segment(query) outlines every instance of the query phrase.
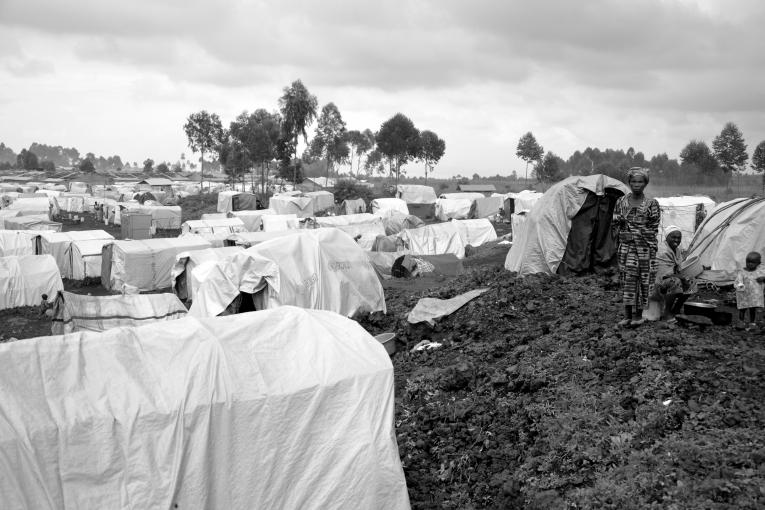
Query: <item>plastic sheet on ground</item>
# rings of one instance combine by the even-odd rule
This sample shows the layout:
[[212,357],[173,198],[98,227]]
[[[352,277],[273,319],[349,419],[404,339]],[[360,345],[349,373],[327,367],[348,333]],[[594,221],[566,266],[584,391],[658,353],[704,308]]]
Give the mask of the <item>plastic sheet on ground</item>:
[[53,335],[57,335],[82,331],[99,332],[118,327],[129,326],[135,327],[159,321],[180,319],[187,314],[187,310],[176,296],[168,293],[158,294],[103,296],[91,296],[60,292],[54,304],[54,313],[51,331]]
[[457,226],[452,222],[447,222],[428,225],[414,229],[406,229],[399,234],[399,237],[410,254],[417,255],[437,255],[450,253],[454,254],[457,258],[464,258],[465,252],[465,246]]
[[383,346],[357,323],[333,313],[286,307],[279,309],[218,318],[185,318],[133,328],[118,328],[98,333],[86,332],[0,344],[0,491],[3,509],[233,509],[272,508],[331,509],[409,509],[408,493],[394,433],[394,376],[391,361]]
[[421,298],[410,312],[406,320],[412,324],[423,322],[434,325],[436,319],[449,315],[457,310],[472,300],[489,290],[489,288],[483,288],[470,291],[449,299],[427,298]]
[[40,304],[42,294],[47,294],[48,300],[52,302],[58,291],[63,290],[63,286],[60,274],[54,258],[50,255],[28,255],[24,256],[14,256],[0,257],[0,309],[14,308],[22,306],[34,306]]

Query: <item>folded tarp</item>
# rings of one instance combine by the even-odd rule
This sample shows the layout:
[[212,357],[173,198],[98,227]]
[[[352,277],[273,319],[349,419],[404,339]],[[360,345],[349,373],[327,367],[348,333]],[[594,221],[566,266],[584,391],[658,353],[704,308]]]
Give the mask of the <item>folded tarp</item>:
[[50,221],[47,215],[43,215],[39,216],[27,216],[5,217],[4,221],[6,230],[43,230],[59,232],[62,230],[62,224],[60,223]]
[[148,325],[25,340],[0,345],[0,489],[4,508],[45,510],[90,508],[119,509],[383,508],[397,510],[409,509],[407,489],[394,432],[394,378],[391,360],[379,342],[355,322],[333,313],[287,307],[229,317],[197,319],[190,317]]
[[270,209],[260,209],[259,210],[233,211],[228,213],[229,217],[235,217],[240,219],[244,224],[247,231],[254,232],[262,230],[262,216],[267,215],[273,215],[277,213]]
[[502,197],[483,197],[474,200],[469,211],[468,217],[473,219],[488,218],[499,214],[499,211],[504,205]]
[[455,220],[451,221],[456,225],[464,245],[470,245],[476,247],[488,242],[496,240],[497,236],[494,227],[490,221],[485,219]]
[[[102,230],[91,230],[87,231],[52,232],[40,231],[35,238],[37,254],[49,254],[53,256],[59,268],[62,278],[72,278],[73,274],[71,244],[73,241],[104,240],[110,241],[114,239],[112,235]],[[100,263],[95,274],[90,275],[95,276],[100,275]],[[77,260],[78,265],[82,264],[83,260]],[[103,242],[98,246],[103,246]]]
[[241,293],[254,294],[251,305],[260,310],[287,305],[326,310],[349,316],[361,311],[386,311],[383,289],[364,251],[344,232],[332,228],[306,230],[300,235],[287,236],[264,242],[221,261],[211,270],[194,295],[190,314],[197,316],[211,316],[221,314]]
[[413,255],[438,255],[450,253],[454,254],[458,258],[464,258],[465,249],[465,245],[458,229],[454,222],[449,222],[437,224],[429,225],[414,229],[405,229],[399,235],[406,249]]
[[193,235],[187,235],[176,238],[158,238],[146,240],[116,241],[104,247],[102,263],[102,285],[109,290],[121,291],[127,286],[145,292],[172,287],[172,269],[179,253],[200,249],[210,248],[211,244],[199,236]]
[[198,220],[190,220],[183,223],[181,227],[182,234],[189,234],[187,233],[198,234],[208,233],[215,234],[219,233],[222,234],[226,233],[230,234],[245,231],[247,230],[242,220],[238,218],[224,218],[222,219]]
[[341,206],[341,214],[349,215],[352,214],[357,214],[366,212],[367,208],[365,201],[362,199],[348,199],[344,200]]
[[53,301],[58,291],[63,290],[62,280],[56,263],[52,256],[48,255],[0,256],[0,309],[13,308],[23,306],[32,306],[40,304],[42,295],[47,294],[49,301]]
[[198,284],[205,277],[203,276],[195,280],[194,275],[195,271],[206,264],[209,265],[242,251],[244,246],[233,246],[219,247],[179,253],[176,257],[176,261],[172,270],[172,284],[173,292],[182,300],[188,300],[193,296]]
[[277,195],[270,198],[269,203],[269,209],[271,209],[278,215],[287,215],[292,214],[299,218],[305,218],[314,216],[314,200],[311,198],[298,196],[294,197],[285,195]]
[[98,296],[80,295],[67,292],[59,292],[53,307],[54,314],[51,329],[53,335],[58,335],[82,331],[99,332],[119,327],[135,327],[159,321],[180,319],[187,314],[186,308],[174,294],[144,294],[109,296]]
[[305,232],[307,230],[301,229],[291,229],[289,230],[267,232],[244,232],[231,235],[227,237],[225,244],[229,246],[234,245],[248,248],[257,244],[274,239],[291,235],[297,235]]
[[436,201],[435,210],[435,217],[441,221],[447,221],[451,219],[468,219],[474,199],[462,199],[440,198]]
[[380,198],[372,200],[371,205],[372,212],[376,214],[383,214],[389,211],[396,211],[408,215],[409,211],[406,202],[398,198]]
[[262,228],[263,232],[271,232],[298,229],[299,227],[298,217],[294,214],[274,214],[272,215],[267,215],[261,216]]
[[309,198],[313,200],[313,205],[314,213],[316,213],[334,208],[334,194],[330,192],[326,191],[314,191],[304,193],[304,196]]
[[0,257],[10,256],[35,255],[35,247],[34,238],[40,231],[2,230],[0,230]]
[[434,190],[431,186],[417,185],[398,185],[397,190],[396,197],[402,199],[408,204],[434,204],[437,198]]

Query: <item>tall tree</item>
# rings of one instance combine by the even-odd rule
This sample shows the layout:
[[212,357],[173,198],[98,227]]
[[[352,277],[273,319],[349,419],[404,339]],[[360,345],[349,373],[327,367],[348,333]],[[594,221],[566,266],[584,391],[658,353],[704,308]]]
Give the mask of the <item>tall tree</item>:
[[17,156],[17,168],[29,170],[33,170],[39,168],[39,162],[38,158],[36,154],[30,150],[22,149],[20,153]]
[[420,135],[420,152],[419,159],[424,162],[425,168],[425,184],[427,184],[428,173],[429,169],[432,173],[434,166],[438,163],[445,152],[445,141],[439,137],[435,132],[428,130],[423,130]]
[[346,139],[351,151],[350,157],[351,167],[351,174],[353,171],[353,162],[355,157],[357,162],[356,173],[357,178],[360,172],[362,156],[369,152],[374,146],[374,134],[368,129],[363,132],[356,130],[348,131]]
[[[289,86],[284,88],[282,97],[279,100],[279,105],[283,120],[282,126],[284,135],[294,143],[293,147],[295,160],[297,160],[297,153],[298,137],[302,134],[305,142],[307,145],[307,135],[306,130],[316,118],[318,103],[316,96],[310,94],[308,90],[299,78]],[[297,166],[295,166],[293,178],[293,183],[297,185]]]
[[382,124],[376,136],[376,142],[378,149],[388,160],[395,174],[395,184],[398,185],[399,178],[401,171],[401,166],[418,157],[420,150],[420,133],[410,119],[399,112]]
[[148,158],[143,162],[143,171],[146,173],[153,173],[154,169],[153,167],[154,163],[154,159]]
[[564,163],[563,160],[553,153],[548,151],[540,162],[536,166],[537,179],[541,182],[546,183],[556,182],[562,179],[561,169]]
[[692,164],[696,165],[699,169],[708,174],[712,174],[718,167],[718,163],[709,147],[705,142],[698,140],[691,140],[681,151],[679,156],[682,164],[685,165]]
[[543,147],[538,143],[532,132],[528,132],[520,138],[517,146],[516,155],[526,163],[525,179],[528,179],[528,166],[530,162],[541,161],[544,151]]
[[310,152],[313,157],[325,159],[327,167],[327,181],[329,178],[335,162],[341,164],[347,161],[349,153],[349,149],[346,137],[346,125],[339,110],[334,103],[330,102],[323,107],[319,116],[314,137],[311,144],[311,148]]
[[752,155],[751,167],[755,172],[762,173],[762,195],[765,196],[765,141],[761,141],[756,147]]
[[200,152],[200,193],[201,193],[204,171],[204,154],[215,151],[222,141],[223,131],[222,125],[219,116],[214,113],[208,113],[205,109],[198,112],[190,114],[184,126],[184,130],[187,137],[189,146],[193,152]]
[[[280,137],[281,119],[279,113],[270,113],[264,109],[259,109],[250,114],[244,112],[238,116],[236,120],[231,123],[230,128],[231,136],[241,144],[241,148],[245,153],[247,161],[238,161],[237,166],[247,162],[249,167],[259,167],[261,180],[260,186],[261,192],[265,194],[268,175],[271,160],[277,156],[276,148]],[[254,189],[254,180],[252,185]]]
[[732,122],[726,123],[721,132],[714,140],[712,146],[716,158],[722,169],[726,174],[726,180],[729,180],[733,172],[740,172],[744,170],[748,158],[747,149],[743,136],[738,127]]
[[79,171],[85,173],[91,173],[95,172],[95,167],[91,159],[84,159],[79,163],[78,167]]

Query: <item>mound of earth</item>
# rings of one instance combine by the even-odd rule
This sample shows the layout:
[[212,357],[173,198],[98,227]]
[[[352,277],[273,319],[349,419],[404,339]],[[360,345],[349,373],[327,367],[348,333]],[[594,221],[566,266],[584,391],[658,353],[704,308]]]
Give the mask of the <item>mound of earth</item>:
[[[564,278],[556,276],[537,276],[519,279],[495,265],[414,294],[403,285],[385,289],[389,315],[374,314],[358,319],[370,332],[396,331],[399,351],[395,356],[397,439],[414,508],[762,508],[765,504],[765,336],[742,333],[729,327],[694,328],[664,323],[647,324],[637,329],[615,329],[621,307],[616,286],[609,277]],[[421,296],[448,298],[479,287],[490,287],[489,291],[433,326],[408,324],[405,317]],[[412,352],[408,349],[425,338],[443,344],[439,349]]]

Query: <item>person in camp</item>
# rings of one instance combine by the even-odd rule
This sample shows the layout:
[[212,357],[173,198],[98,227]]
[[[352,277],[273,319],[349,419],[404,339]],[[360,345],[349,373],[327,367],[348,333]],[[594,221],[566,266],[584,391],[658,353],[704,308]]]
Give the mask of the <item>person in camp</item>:
[[654,299],[662,303],[663,312],[662,318],[670,318],[679,313],[688,297],[697,291],[695,280],[686,278],[680,274],[680,266],[683,261],[683,257],[679,249],[682,239],[682,234],[679,227],[670,224],[665,230],[666,238],[659,245],[656,257],[657,264]]
[[738,272],[734,285],[736,293],[736,297],[737,307],[739,311],[739,319],[744,322],[747,318],[747,310],[749,324],[746,329],[749,331],[756,328],[756,317],[757,311],[765,307],[765,271],[761,264],[761,255],[757,252],[750,252],[746,257],[745,267]]
[[619,278],[624,308],[624,319],[619,322],[620,326],[637,326],[645,321],[641,313],[646,307],[648,298],[652,295],[656,276],[657,238],[661,212],[657,200],[645,196],[644,191],[649,182],[648,169],[635,167],[628,170],[627,183],[631,192],[619,198],[614,209],[614,216],[612,224],[618,240],[618,250]]

